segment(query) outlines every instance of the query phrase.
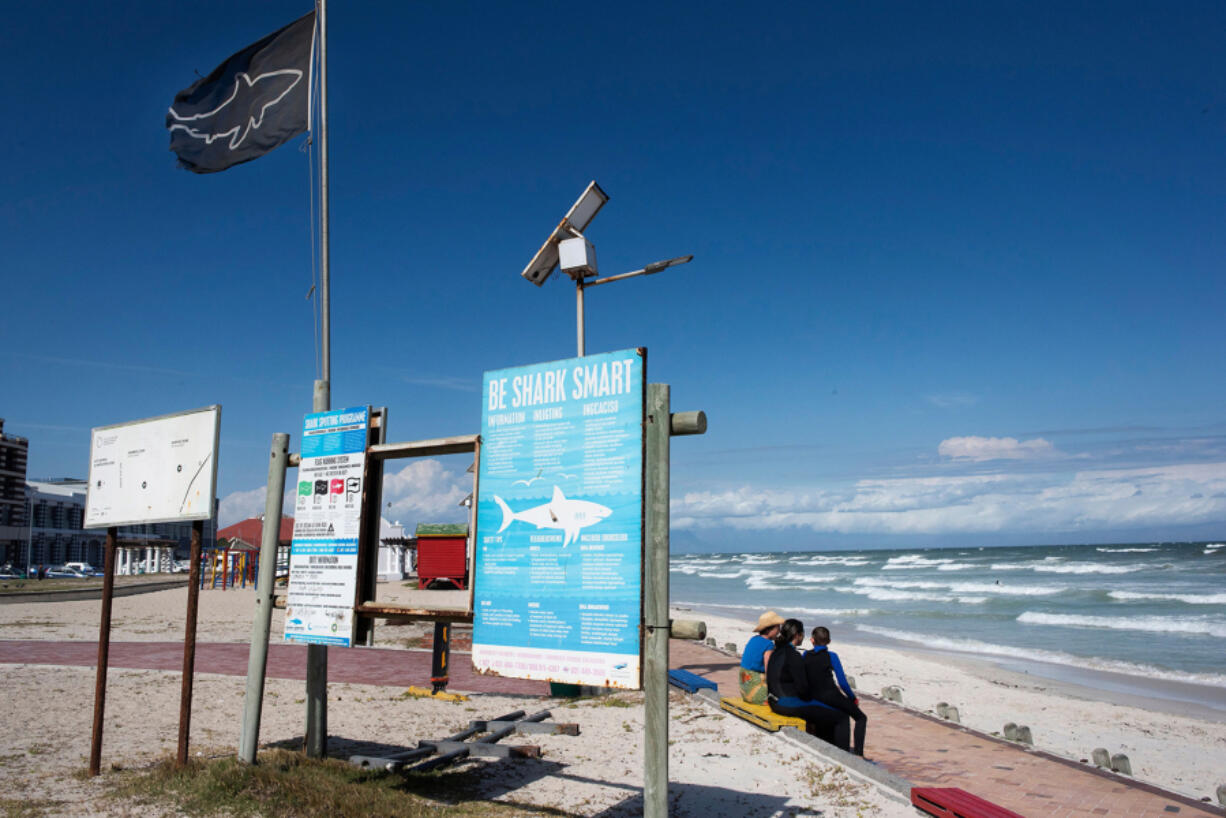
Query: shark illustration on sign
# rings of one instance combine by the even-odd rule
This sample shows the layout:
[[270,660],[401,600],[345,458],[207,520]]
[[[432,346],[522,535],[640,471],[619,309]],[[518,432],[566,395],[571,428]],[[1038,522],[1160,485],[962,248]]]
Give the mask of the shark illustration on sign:
[[222,103],[210,110],[182,117],[173,107],[169,108],[169,117],[174,119],[173,125],[168,123],[168,128],[172,133],[179,129],[193,138],[202,140],[207,144],[228,137],[231,151],[239,148],[253,129],[257,130],[262,126],[267,110],[278,104],[303,80],[304,71],[296,69],[285,69],[266,72],[253,77],[244,72],[236,74],[232,91]]
[[563,548],[576,539],[581,529],[595,524],[609,517],[612,513],[611,509],[590,501],[566,498],[560,488],[555,485],[552,498],[548,503],[520,512],[514,512],[498,495],[493,497],[503,514],[503,520],[499,532],[504,531],[515,519],[533,525],[540,529],[558,529],[565,533]]

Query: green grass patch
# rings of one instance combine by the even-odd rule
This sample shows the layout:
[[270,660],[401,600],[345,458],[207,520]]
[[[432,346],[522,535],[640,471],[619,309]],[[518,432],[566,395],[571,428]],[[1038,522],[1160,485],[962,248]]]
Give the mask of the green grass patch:
[[0,818],[38,818],[42,816],[63,814],[63,802],[47,799],[20,799],[0,797]]
[[109,796],[138,804],[158,803],[172,806],[178,814],[197,816],[292,816],[330,818],[367,818],[375,815],[393,818],[446,815],[477,818],[565,813],[553,809],[479,800],[475,795],[480,779],[474,771],[445,771],[431,774],[402,776],[358,767],[335,760],[310,760],[301,753],[271,749],[260,754],[256,765],[247,765],[232,757],[190,762],[186,768],[176,769],[173,759],[167,759],[141,771],[123,772],[113,782]]

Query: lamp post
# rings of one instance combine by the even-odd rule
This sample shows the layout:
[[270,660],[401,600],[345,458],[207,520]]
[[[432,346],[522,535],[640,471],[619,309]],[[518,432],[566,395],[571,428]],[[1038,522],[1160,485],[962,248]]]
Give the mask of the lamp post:
[[692,254],[653,263],[629,272],[587,281],[598,274],[594,246],[584,237],[583,232],[610,197],[592,180],[521,274],[525,278],[540,287],[558,267],[574,279],[576,286],[577,336],[578,357],[585,356],[585,326],[584,289],[643,275],[652,275],[670,267],[686,263],[692,260]]
[[34,493],[27,485],[26,495],[27,503],[29,508],[27,518],[27,565],[25,575],[27,581],[30,577],[30,573],[32,565],[32,542],[33,522],[34,500]]

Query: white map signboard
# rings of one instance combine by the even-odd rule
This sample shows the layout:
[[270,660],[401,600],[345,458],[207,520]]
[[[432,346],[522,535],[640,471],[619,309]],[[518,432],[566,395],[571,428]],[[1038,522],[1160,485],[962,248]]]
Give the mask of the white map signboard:
[[287,595],[284,640],[289,641],[351,647],[356,623],[353,609],[356,595],[357,557],[370,407],[356,407],[306,415],[305,419],[294,514],[294,524]]
[[195,410],[97,428],[91,431],[89,479],[83,528],[96,528],[173,521],[205,520],[212,517],[215,497],[221,406],[215,405]]

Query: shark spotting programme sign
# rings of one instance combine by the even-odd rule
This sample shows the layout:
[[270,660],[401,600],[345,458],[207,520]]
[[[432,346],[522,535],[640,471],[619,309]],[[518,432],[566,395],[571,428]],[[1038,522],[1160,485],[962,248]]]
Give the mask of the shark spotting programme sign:
[[480,672],[551,681],[637,689],[641,682],[641,650],[644,408],[646,350],[633,349],[485,373],[483,390],[482,441],[475,549],[473,665]]

